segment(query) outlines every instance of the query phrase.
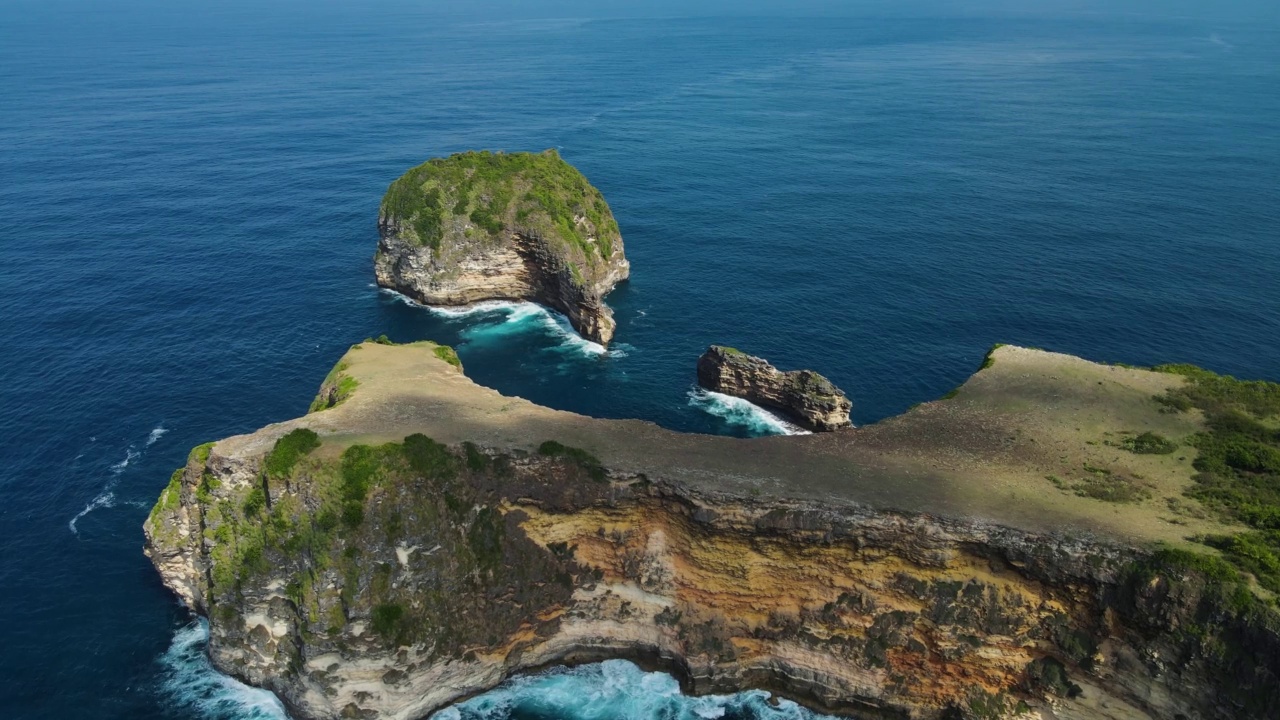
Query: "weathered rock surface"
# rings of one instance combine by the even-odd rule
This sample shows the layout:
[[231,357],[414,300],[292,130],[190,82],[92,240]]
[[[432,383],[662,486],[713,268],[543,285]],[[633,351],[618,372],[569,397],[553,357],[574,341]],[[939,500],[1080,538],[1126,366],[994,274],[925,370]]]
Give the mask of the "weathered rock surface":
[[1264,718],[1280,701],[1274,675],[1280,636],[1215,608],[1205,578],[1140,561],[1144,555],[1118,546],[917,515],[830,509],[806,503],[757,503],[634,474],[594,478],[591,464],[564,458],[453,449],[423,469],[396,453],[381,458],[359,522],[325,515],[327,488],[349,460],[305,460],[294,473],[265,479],[274,508],[255,517],[241,512],[248,491],[265,483],[258,459],[223,457],[216,446],[203,466],[194,460],[181,475],[178,505],[160,511],[147,526],[148,551],[168,586],[211,621],[211,653],[217,667],[280,694],[297,718],[419,718],[455,700],[484,691],[514,673],[554,664],[622,657],[671,671],[695,694],[764,687],[827,711],[870,717]]
[[538,154],[466,153],[430,161],[409,171],[389,187],[379,213],[380,244],[374,261],[377,283],[427,305],[456,306],[487,300],[527,300],[561,311],[585,338],[607,345],[617,325],[603,298],[619,282],[629,277],[629,270],[617,224],[601,194],[553,150]]
[[700,385],[709,390],[745,399],[758,405],[781,411],[808,429],[820,431],[830,431],[850,426],[851,403],[842,391],[821,375],[811,370],[781,372],[762,358],[749,355],[734,348],[712,345],[697,361],[697,374]]
[[[666,463],[613,465],[617,452],[602,445],[604,459],[553,442],[522,451],[506,422],[572,434],[586,422],[600,439],[617,429],[636,445],[672,446],[676,434],[638,432],[638,426],[544,411],[531,416],[521,402],[472,385],[431,348],[364,346],[351,351],[341,366],[361,385],[340,405],[196,450],[163,493],[145,526],[148,553],[167,585],[211,623],[210,656],[218,668],[278,693],[297,718],[418,718],[520,672],[552,664],[626,658],[673,672],[690,692],[725,692],[760,686],[828,711],[887,718],[1194,719],[1274,718],[1280,710],[1280,627],[1273,612],[1239,599],[1240,589],[1172,555],[1082,533],[1018,529],[989,522],[862,505],[835,494],[804,500],[756,492],[736,475],[720,480],[698,469],[688,449],[672,447],[688,472]],[[383,421],[444,433],[470,428],[490,401],[495,407],[488,446],[436,443],[419,434],[388,444]],[[819,446],[820,436],[753,441],[692,437],[717,448]],[[1006,382],[1027,383],[1029,350],[1005,349]],[[1135,370],[1099,368],[1094,372],[1128,382]],[[969,404],[983,402],[984,389],[966,385]],[[450,392],[464,396],[464,404],[446,404]],[[796,476],[824,472],[817,462]],[[1098,392],[1090,377],[1079,392]]]

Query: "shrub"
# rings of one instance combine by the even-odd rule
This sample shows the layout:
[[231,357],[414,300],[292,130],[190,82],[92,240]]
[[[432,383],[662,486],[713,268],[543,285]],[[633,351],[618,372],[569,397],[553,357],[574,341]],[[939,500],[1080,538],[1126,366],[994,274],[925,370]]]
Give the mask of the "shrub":
[[341,519],[349,529],[358,526],[363,520],[363,506],[365,498],[375,478],[382,466],[382,458],[378,448],[365,445],[352,445],[342,452],[340,469]]
[[246,517],[254,517],[265,507],[266,498],[264,490],[260,487],[254,487],[246,497],[243,504],[243,512]]
[[458,463],[457,459],[447,447],[422,434],[418,433],[405,437],[402,451],[412,470],[427,479],[450,479],[456,476]]
[[456,368],[461,369],[462,365],[460,359],[452,347],[444,345],[437,345],[433,350],[436,357],[451,365]]
[[538,453],[544,456],[565,458],[585,470],[592,479],[598,482],[607,482],[607,473],[601,461],[590,453],[584,450],[564,445],[554,440],[549,440],[543,442],[538,448]]
[[474,472],[481,472],[485,470],[490,466],[491,462],[490,458],[479,449],[474,443],[468,441],[463,443],[464,453],[465,451],[467,465],[470,470]]
[[300,459],[320,446],[319,436],[312,430],[305,428],[300,428],[292,431],[280,438],[266,458],[265,469],[268,476],[278,478],[287,477]]
[[404,609],[401,605],[393,603],[384,603],[374,607],[371,614],[371,624],[374,631],[385,639],[392,640],[396,638],[399,633],[401,621],[404,615]]
[[1158,434],[1151,432],[1145,432],[1135,437],[1125,438],[1120,445],[1134,454],[1169,454],[1175,451],[1179,445]]

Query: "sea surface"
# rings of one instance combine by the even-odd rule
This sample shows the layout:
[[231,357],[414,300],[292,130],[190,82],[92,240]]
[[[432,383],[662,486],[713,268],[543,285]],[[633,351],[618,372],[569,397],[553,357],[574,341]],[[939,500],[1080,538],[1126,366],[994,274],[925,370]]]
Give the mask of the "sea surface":
[[[206,633],[165,590],[142,553],[141,523],[189,447],[303,413],[325,373],[350,343],[385,333],[398,342],[426,338],[454,345],[475,381],[553,407],[606,417],[640,417],[677,430],[745,435],[789,432],[788,426],[750,406],[695,392],[694,361],[709,342],[731,344],[789,368],[816,368],[852,396],[856,423],[870,423],[939,396],[967,378],[993,342],[1017,343],[1125,363],[1191,362],[1241,376],[1280,380],[1280,34],[1273,14],[1231,18],[1161,10],[1031,13],[915,4],[839,5],[825,17],[673,17],[698,3],[668,4],[669,17],[526,19],[458,4],[330,3],[193,4],[11,0],[0,7],[0,718],[222,720],[284,717],[276,699],[213,672],[202,651]],[[529,305],[489,305],[466,313],[427,311],[371,285],[377,204],[388,183],[413,164],[463,149],[539,150],[555,146],[602,190],[619,220],[634,276],[610,296],[620,327],[608,351],[578,339],[560,318]],[[681,697],[671,679],[618,662],[529,678],[443,713],[442,720],[797,719],[805,712],[754,693],[707,700]],[[599,4],[616,15],[643,15],[646,5]]]

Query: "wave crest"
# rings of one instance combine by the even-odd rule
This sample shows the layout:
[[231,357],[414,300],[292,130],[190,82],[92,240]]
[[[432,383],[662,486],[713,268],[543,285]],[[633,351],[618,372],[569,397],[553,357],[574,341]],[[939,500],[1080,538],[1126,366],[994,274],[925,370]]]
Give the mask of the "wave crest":
[[275,695],[268,691],[251,687],[218,672],[208,659],[206,648],[209,637],[207,622],[202,617],[177,631],[169,648],[159,659],[162,668],[161,689],[174,700],[176,706],[202,720],[290,720],[283,705]]
[[598,664],[552,670],[542,674],[517,678],[492,691],[436,713],[432,720],[530,720],[552,718],[559,720],[713,720],[720,718],[751,720],[817,720],[826,718],[787,700],[775,699],[766,691],[754,690],[731,695],[684,696],[673,676],[657,672],[645,672],[629,661],[611,660]]
[[745,428],[756,436],[779,435],[798,435],[811,434],[810,432],[781,418],[767,410],[744,399],[698,388],[689,391],[689,405],[722,419],[730,424]]

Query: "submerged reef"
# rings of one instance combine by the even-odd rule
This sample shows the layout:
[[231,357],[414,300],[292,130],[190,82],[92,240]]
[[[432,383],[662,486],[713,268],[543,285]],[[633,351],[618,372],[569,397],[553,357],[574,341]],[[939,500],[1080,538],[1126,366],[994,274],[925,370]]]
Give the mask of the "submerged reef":
[[583,337],[606,346],[614,335],[615,319],[602,298],[630,273],[617,223],[600,192],[554,150],[539,153],[468,152],[431,160],[410,170],[390,185],[382,201],[378,222],[380,240],[374,264],[378,284],[432,306],[464,305],[485,300],[529,300],[562,312]]
[[210,623],[210,655],[217,668],[277,693],[298,718],[419,718],[533,668],[619,658],[671,672],[693,694],[763,688],[821,710],[872,718],[1273,718],[1280,714],[1280,621],[1265,579],[1265,555],[1215,551],[1188,538],[1239,538],[1266,549],[1267,498],[1248,484],[1266,472],[1252,466],[1275,442],[1268,383],[1249,391],[1210,375],[1113,367],[1046,352],[1003,346],[954,394],[879,423],[839,433],[748,439],[674,433],[641,421],[595,419],[549,409],[475,385],[439,345],[364,342],[345,353],[309,415],[196,448],[165,489],[145,525],[146,550],[168,587]]

